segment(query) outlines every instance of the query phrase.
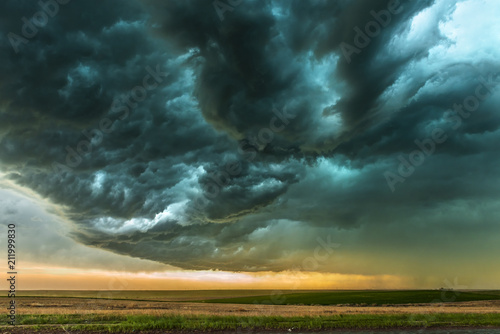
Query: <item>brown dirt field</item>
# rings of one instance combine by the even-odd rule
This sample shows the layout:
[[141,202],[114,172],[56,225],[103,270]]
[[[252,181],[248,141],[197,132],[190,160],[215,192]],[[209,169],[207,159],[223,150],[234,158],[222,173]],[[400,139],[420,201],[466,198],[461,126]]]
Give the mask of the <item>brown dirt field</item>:
[[[72,298],[46,298],[26,297],[16,299],[17,314],[110,314],[133,315],[145,314],[152,315],[177,314],[184,315],[222,315],[255,316],[273,315],[286,316],[308,316],[342,314],[367,314],[436,313],[500,313],[500,300],[492,301],[457,302],[437,304],[421,304],[370,306],[354,306],[350,305],[320,306],[278,305],[226,304],[195,303],[187,302],[171,302],[112,300],[103,300]],[[8,300],[1,298],[0,303],[1,308],[7,307]]]

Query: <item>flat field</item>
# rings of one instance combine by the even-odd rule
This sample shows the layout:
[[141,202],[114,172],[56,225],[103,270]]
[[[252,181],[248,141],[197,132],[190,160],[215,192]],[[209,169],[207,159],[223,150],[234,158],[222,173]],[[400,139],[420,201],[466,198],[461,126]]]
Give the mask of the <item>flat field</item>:
[[423,290],[411,290],[407,291],[343,291],[321,292],[281,293],[264,296],[247,296],[227,298],[222,298],[206,300],[205,302],[216,303],[252,304],[257,302],[261,304],[300,305],[327,305],[350,304],[366,305],[401,304],[430,303],[455,302],[491,300],[500,300],[500,294],[496,291],[489,292],[485,291],[480,291],[476,292],[470,291]]
[[[6,318],[2,316],[0,333],[65,332],[95,333],[104,332],[162,333],[166,331],[218,331],[244,329],[283,331],[311,330],[318,331],[345,329],[420,328],[479,327],[500,328],[500,291],[443,291],[435,290],[403,291],[288,291],[254,290],[207,290],[203,291],[24,291],[16,297],[17,327],[8,326]],[[4,297],[0,299],[0,307],[5,310],[9,299]]]

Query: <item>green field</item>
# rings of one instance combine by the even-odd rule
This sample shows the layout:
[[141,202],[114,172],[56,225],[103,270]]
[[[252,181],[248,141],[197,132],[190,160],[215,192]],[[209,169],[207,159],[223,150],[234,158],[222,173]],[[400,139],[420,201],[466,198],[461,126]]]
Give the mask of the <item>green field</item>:
[[500,294],[496,291],[467,292],[453,291],[427,290],[393,291],[343,291],[321,292],[287,293],[272,296],[268,295],[227,298],[205,300],[202,302],[217,303],[250,304],[301,305],[330,305],[343,304],[370,305],[424,303],[439,302],[449,302],[453,301],[458,302],[469,301],[492,300],[500,300]]
[[[313,330],[344,329],[374,329],[407,328],[471,327],[500,327],[500,314],[454,314],[440,313],[429,315],[422,314],[418,315],[405,314],[395,315],[379,315],[355,314],[309,317],[276,317],[272,316],[254,317],[220,316],[147,316],[91,315],[23,315],[18,318],[18,325],[31,326],[26,328],[31,332],[44,329],[57,327],[69,331],[78,330],[108,332],[133,332],[149,330],[184,331],[212,331],[244,329],[277,330]],[[1,325],[6,325],[2,320]]]
[[[107,290],[100,291],[92,290],[20,290],[15,297],[37,297],[46,298],[50,297],[63,298],[83,298],[92,299],[97,298],[131,300],[173,301],[181,301],[204,300],[215,298],[224,298],[271,295],[274,290],[125,290],[121,291]],[[314,292],[310,290],[282,290],[286,293],[291,293]],[[7,297],[7,291],[0,292],[0,297]]]

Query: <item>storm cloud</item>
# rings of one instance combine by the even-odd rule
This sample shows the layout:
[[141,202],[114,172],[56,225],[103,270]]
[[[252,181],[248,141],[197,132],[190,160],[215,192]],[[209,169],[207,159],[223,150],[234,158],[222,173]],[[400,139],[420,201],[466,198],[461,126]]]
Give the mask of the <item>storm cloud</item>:
[[[31,1],[5,1],[0,4],[0,167],[6,178],[33,190],[61,208],[74,225],[71,237],[83,244],[186,269],[245,271],[281,271],[295,268],[342,273],[426,275],[414,254],[436,254],[450,263],[449,273],[461,271],[457,253],[471,263],[480,255],[485,264],[498,249],[499,132],[499,22],[500,7],[494,0],[378,1],[209,1],[105,0],[97,2],[43,0],[39,3]],[[341,246],[343,257],[328,260],[311,269],[301,265],[325,237]],[[58,5],[53,17],[42,4]],[[397,251],[383,267],[374,264]],[[414,267],[401,266],[406,261],[413,261]],[[472,250],[464,256],[464,244]]]

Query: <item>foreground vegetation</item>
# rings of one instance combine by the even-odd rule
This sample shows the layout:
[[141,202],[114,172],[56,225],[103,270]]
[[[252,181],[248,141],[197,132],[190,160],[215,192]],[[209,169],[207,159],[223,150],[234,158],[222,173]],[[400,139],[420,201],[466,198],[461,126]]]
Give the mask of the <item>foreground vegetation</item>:
[[368,291],[344,291],[312,292],[268,295],[266,296],[251,296],[204,300],[203,302],[218,303],[247,304],[303,305],[326,305],[345,304],[368,305],[401,304],[457,302],[491,300],[500,300],[500,295],[496,291],[490,292],[485,291],[477,292],[469,292],[442,290],[421,290],[399,291]]
[[[31,325],[27,328],[31,331],[41,330],[51,325],[61,325],[67,331],[79,330],[92,331],[121,332],[129,332],[141,330],[212,331],[246,329],[277,330],[317,330],[340,329],[372,329],[446,327],[500,327],[500,314],[455,314],[441,313],[439,314],[421,314],[417,315],[407,314],[372,315],[364,314],[355,314],[308,317],[276,317],[272,316],[254,317],[220,316],[164,316],[134,315],[130,316],[108,315],[20,315],[18,319],[18,325]],[[5,328],[6,322],[0,324]]]

